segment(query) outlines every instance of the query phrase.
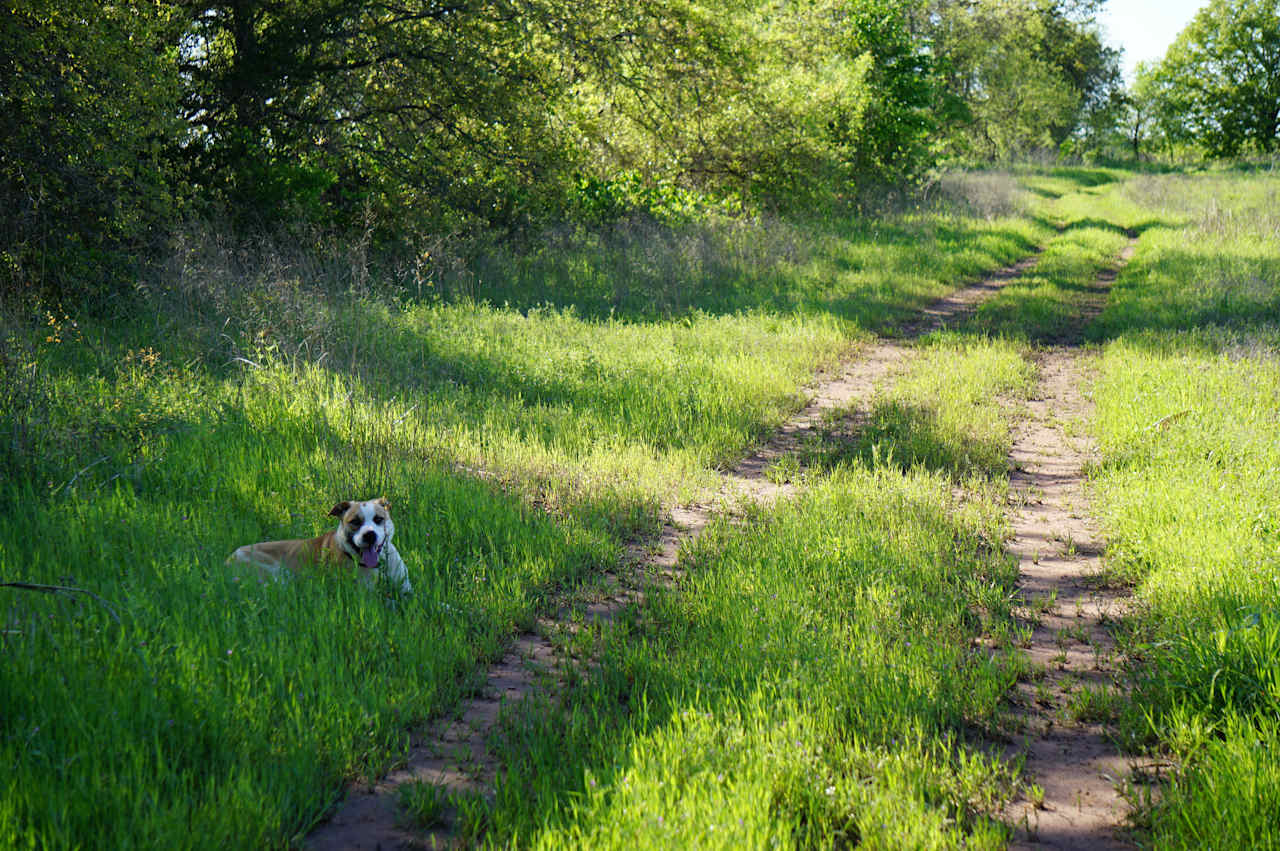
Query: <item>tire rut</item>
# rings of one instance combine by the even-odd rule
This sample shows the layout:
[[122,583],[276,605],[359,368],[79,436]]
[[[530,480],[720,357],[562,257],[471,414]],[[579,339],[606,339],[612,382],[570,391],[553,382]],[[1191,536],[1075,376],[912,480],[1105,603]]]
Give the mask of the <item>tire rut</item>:
[[1122,612],[1127,595],[1099,585],[1103,543],[1090,520],[1084,473],[1095,452],[1080,427],[1092,416],[1092,403],[1081,390],[1089,364],[1079,344],[1084,325],[1100,312],[1107,291],[1137,245],[1132,235],[1116,268],[1099,276],[1070,341],[1062,340],[1038,353],[1039,379],[1029,406],[1029,417],[1017,428],[1010,458],[1015,471],[1010,475],[1012,541],[1005,549],[1019,559],[1022,613],[1033,629],[1026,652],[1037,673],[1033,681],[1020,682],[1013,695],[1012,720],[1021,730],[1020,740],[1003,755],[1009,760],[1025,754],[1024,777],[1039,789],[1010,804],[1003,815],[1016,831],[1010,848],[1101,849],[1131,848],[1120,832],[1127,810],[1116,787],[1131,769],[1109,740],[1104,726],[1107,698],[1119,685],[1115,646],[1107,624]]

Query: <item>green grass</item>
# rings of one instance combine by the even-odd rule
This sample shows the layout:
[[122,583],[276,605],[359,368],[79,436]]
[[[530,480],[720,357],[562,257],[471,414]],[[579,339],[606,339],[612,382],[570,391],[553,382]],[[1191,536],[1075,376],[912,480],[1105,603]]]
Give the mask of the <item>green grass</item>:
[[[169,272],[131,305],[127,323],[51,314],[0,328],[0,506],[0,578],[81,586],[108,600],[121,622],[91,599],[0,590],[0,845],[47,847],[259,847],[289,843],[323,815],[347,779],[381,773],[403,753],[410,733],[476,687],[475,670],[564,594],[616,563],[623,542],[653,530],[661,503],[694,497],[729,462],[801,404],[799,389],[818,366],[966,279],[1024,255],[1049,230],[1024,218],[948,211],[906,213],[868,222],[777,227],[764,223],[687,239],[708,249],[700,262],[673,237],[655,247],[648,266],[591,244],[532,259],[491,261],[507,277],[475,282],[476,295],[496,302],[510,285],[513,306],[402,300],[402,294],[365,292],[364,277],[298,256],[220,255],[214,246],[177,254]],[[265,585],[229,572],[222,562],[233,547],[250,541],[319,534],[334,500],[387,495],[416,594],[404,600],[325,579]],[[913,488],[935,509],[942,485],[926,476]],[[489,822],[480,799],[462,814],[476,834]],[[932,790],[923,755],[902,770]],[[942,541],[957,528],[941,517],[929,540]],[[919,753],[943,747],[921,739]]]
[[[1048,193],[1053,197],[1041,207],[1041,220],[1062,230],[1060,236],[1048,245],[1033,270],[1017,279],[981,305],[970,328],[1041,344],[1075,340],[1083,333],[1092,333],[1094,325],[1087,328],[1081,310],[1102,300],[1094,288],[1100,268],[1114,267],[1130,235],[1137,235],[1161,221],[1125,194],[1124,173],[1113,170],[1084,169],[1086,187],[1074,192]],[[1046,185],[1068,190],[1065,176],[1049,174],[1031,182],[1047,193]],[[1075,170],[1054,170],[1071,174]]]
[[712,221],[695,228],[673,230],[640,222],[626,222],[609,233],[561,237],[517,256],[498,249],[440,276],[439,288],[473,299],[527,310],[547,305],[574,309],[578,315],[595,319],[614,317],[651,320],[698,311],[720,315],[763,310],[775,314],[829,314],[874,330],[890,329],[945,291],[949,282],[977,276],[992,268],[992,259],[1006,264],[1030,252],[1052,232],[1044,223],[1025,216],[1025,191],[1008,175],[951,175],[940,205],[926,205],[881,215]]
[[932,335],[918,343],[918,355],[906,370],[876,391],[865,426],[848,440],[834,440],[831,435],[806,453],[809,465],[831,467],[853,459],[872,466],[891,465],[906,471],[918,467],[945,473],[959,483],[973,484],[979,478],[985,485],[1004,482],[1011,441],[1005,424],[1010,413],[989,401],[1003,396],[1013,403],[1025,396],[1034,378],[1033,369],[1025,359],[1025,346],[1015,341],[965,333],[950,332]]
[[1280,180],[1271,174],[1137,177],[1125,187],[1129,198],[1162,223],[1145,231],[1133,262],[1119,279],[1111,303],[1092,333],[1105,343],[1095,392],[1098,405],[1096,429],[1104,456],[1094,478],[1097,500],[1109,541],[1108,567],[1115,578],[1135,584],[1139,605],[1125,644],[1134,659],[1131,697],[1120,728],[1132,745],[1171,754],[1179,766],[1168,786],[1142,802],[1137,821],[1157,847],[1278,847],[1276,760],[1280,706],[1280,608],[1280,455],[1276,415],[1280,405],[1280,220],[1275,213]]
[[[1028,674],[1015,651],[1020,635],[1010,610],[1016,568],[1001,552],[1011,423],[1034,377],[1026,333],[990,339],[990,318],[980,315],[966,330],[926,337],[911,365],[876,395],[866,424],[850,436],[837,417],[785,467],[786,479],[803,475],[809,488],[796,501],[740,525],[726,522],[703,535],[684,557],[689,572],[677,590],[660,591],[618,628],[576,640],[575,651],[592,659],[557,701],[526,705],[503,729],[500,778],[489,841],[534,847],[804,847],[860,844],[869,847],[1003,847],[1007,830],[991,818],[1017,786],[1016,769],[984,756],[979,743],[1000,730],[1001,698],[1016,677]],[[1075,293],[1112,262],[1125,237],[1108,228],[1091,227],[1064,233],[1050,243],[1037,285],[1073,310],[1080,306]],[[1076,708],[1084,715],[1112,714],[1114,700],[1091,694]],[[1004,650],[975,652],[973,640],[981,634]],[[1027,300],[1017,289],[1007,294],[1011,318]]]
[[972,326],[987,332],[1017,337],[1039,344],[1076,339],[1082,327],[1081,309],[1090,299],[1099,299],[1093,287],[1100,268],[1115,264],[1117,255],[1127,241],[1124,235],[1113,230],[1091,225],[1069,228],[1045,250],[1034,269],[1006,287],[980,306]]
[[492,840],[539,847],[807,847],[839,844],[1001,847],[1004,829],[988,817],[1012,789],[1013,773],[966,741],[965,732],[995,727],[1000,697],[1018,672],[1010,655],[974,652],[971,642],[987,617],[1006,622],[1013,566],[988,543],[1000,539],[1000,512],[994,502],[959,510],[943,473],[859,467],[843,467],[811,485],[804,496],[742,531],[726,524],[708,532],[686,556],[689,573],[679,591],[656,594],[638,617],[603,636],[595,649],[597,661],[561,703],[531,707],[508,726],[502,756],[508,769],[498,788]]
[[[556,702],[535,703],[507,721],[501,741],[505,766],[494,805],[492,842],[542,848],[565,847],[1004,847],[1007,829],[991,818],[1018,785],[1016,767],[985,757],[982,741],[1001,732],[1001,698],[1016,677],[1026,675],[1010,601],[1017,567],[1001,551],[1011,423],[1034,375],[1025,343],[950,332],[921,341],[918,358],[874,401],[869,422],[849,441],[834,422],[824,442],[803,453],[808,490],[776,511],[710,529],[684,556],[688,572],[679,589],[655,592],[644,609],[576,650],[593,658]],[[978,635],[993,639],[1000,651],[974,650]]]
[[411,825],[424,828],[433,828],[446,824],[446,815],[449,804],[449,795],[444,787],[424,781],[414,781],[405,784],[398,789],[399,808],[407,817]]

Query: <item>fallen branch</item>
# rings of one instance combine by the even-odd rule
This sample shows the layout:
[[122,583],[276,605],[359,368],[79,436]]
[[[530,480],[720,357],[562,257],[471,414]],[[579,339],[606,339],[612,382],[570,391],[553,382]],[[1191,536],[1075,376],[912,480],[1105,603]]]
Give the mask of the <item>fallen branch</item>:
[[78,587],[49,585],[21,582],[0,582],[0,587],[7,587],[44,593],[53,593],[83,594],[90,597],[106,608],[111,617],[117,624],[121,623],[120,619],[113,606],[106,600],[93,592]]

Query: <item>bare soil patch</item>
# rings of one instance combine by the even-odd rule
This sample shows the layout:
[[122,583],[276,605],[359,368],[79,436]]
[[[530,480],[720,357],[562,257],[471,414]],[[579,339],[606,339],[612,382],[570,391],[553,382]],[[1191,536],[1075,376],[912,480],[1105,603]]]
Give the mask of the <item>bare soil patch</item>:
[[[404,824],[398,805],[398,791],[405,784],[418,781],[434,784],[449,793],[486,794],[501,767],[486,744],[502,712],[536,689],[554,690],[559,662],[551,635],[560,630],[573,628],[567,608],[557,618],[540,621],[537,630],[519,635],[502,658],[487,669],[477,694],[461,702],[451,717],[441,721],[416,740],[402,767],[374,783],[354,784],[332,817],[307,836],[306,846],[314,851],[349,849],[445,848],[462,846],[452,812],[442,826],[429,830]],[[699,535],[717,511],[732,510],[743,498],[767,503],[794,493],[795,484],[772,481],[767,472],[781,458],[796,451],[822,425],[827,411],[848,408],[872,397],[875,388],[914,355],[910,348],[886,338],[853,350],[836,368],[819,373],[805,390],[811,401],[756,451],[722,475],[720,488],[707,502],[672,509],[656,543],[632,547],[618,572],[604,578],[610,591],[581,609],[584,621],[610,621],[627,606],[642,602],[646,588],[656,582],[669,585],[679,580],[678,558],[681,545]],[[898,338],[908,340],[957,323],[970,315],[980,302],[1036,264],[1036,254],[927,306],[918,319],[902,327]]]
[[[1039,353],[1040,375],[1027,419],[1017,430],[1012,451],[1011,509],[1014,537],[1006,549],[1020,559],[1020,590],[1026,618],[1035,625],[1026,651],[1037,674],[1017,687],[1013,717],[1022,735],[1006,755],[1026,754],[1024,777],[1043,792],[1012,803],[1004,815],[1015,828],[1014,848],[1132,848],[1120,832],[1127,811],[1116,787],[1130,770],[1105,733],[1106,695],[1120,688],[1114,645],[1107,623],[1120,614],[1127,595],[1101,586],[1095,579],[1100,572],[1103,543],[1089,517],[1083,474],[1094,452],[1083,427],[1092,414],[1092,403],[1082,392],[1088,357],[1077,347],[1060,344]],[[1117,271],[1100,275],[1079,327],[1098,312]],[[1133,241],[1120,256],[1122,264],[1133,254]]]

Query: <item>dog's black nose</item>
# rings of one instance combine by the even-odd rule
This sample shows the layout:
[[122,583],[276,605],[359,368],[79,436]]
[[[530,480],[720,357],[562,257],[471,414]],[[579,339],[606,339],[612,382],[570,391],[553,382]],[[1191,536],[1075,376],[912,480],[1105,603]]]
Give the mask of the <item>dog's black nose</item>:
[[367,531],[360,536],[360,541],[364,547],[372,546],[376,542],[377,536],[373,531]]

